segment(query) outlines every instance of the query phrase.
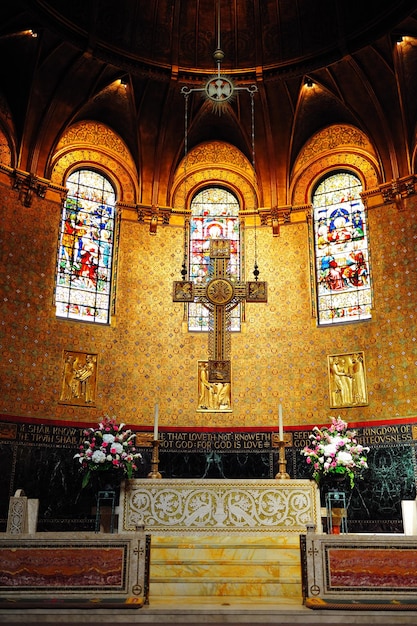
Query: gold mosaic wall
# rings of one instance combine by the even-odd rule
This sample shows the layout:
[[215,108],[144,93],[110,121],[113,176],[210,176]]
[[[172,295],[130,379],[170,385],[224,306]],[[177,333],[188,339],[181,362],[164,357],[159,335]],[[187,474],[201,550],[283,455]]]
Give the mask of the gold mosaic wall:
[[[207,337],[183,331],[183,304],[172,302],[172,282],[180,279],[183,238],[182,227],[159,226],[156,236],[149,235],[149,226],[129,216],[122,220],[117,295],[117,314],[110,328],[55,319],[53,300],[56,249],[60,216],[59,204],[35,197],[30,207],[23,207],[16,192],[4,184],[0,188],[0,208],[2,216],[1,266],[2,284],[0,414],[70,422],[96,422],[105,412],[133,425],[152,425],[154,404],[159,403],[160,427],[278,427],[278,403],[283,405],[284,425],[303,426],[326,422],[331,414],[339,414],[350,422],[404,418],[417,416],[417,356],[416,295],[417,203],[415,197],[408,198],[402,211],[390,204],[370,209],[369,213],[375,307],[372,321],[331,328],[317,328],[311,312],[308,241],[308,228],[305,222],[282,225],[280,237],[273,237],[270,227],[256,229],[260,280],[268,281],[268,303],[246,304],[246,321],[241,332],[232,336],[232,413],[197,413],[197,363],[207,358]],[[327,355],[363,351],[366,356],[369,406],[330,410],[327,364]],[[63,351],[79,351],[98,354],[96,406],[88,407],[60,404]],[[253,257],[253,229],[246,230],[246,279],[252,279]]]

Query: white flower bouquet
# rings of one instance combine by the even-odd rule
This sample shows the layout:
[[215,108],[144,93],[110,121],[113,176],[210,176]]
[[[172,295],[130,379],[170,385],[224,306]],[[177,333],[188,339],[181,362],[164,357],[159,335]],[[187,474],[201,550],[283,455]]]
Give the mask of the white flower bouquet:
[[132,479],[133,473],[137,468],[137,463],[142,457],[135,447],[135,434],[130,430],[125,429],[125,424],[118,425],[115,418],[105,416],[99,423],[97,428],[89,428],[84,431],[85,440],[80,446],[80,451],[73,456],[81,463],[81,470],[84,474],[82,484],[83,489],[89,484],[93,472],[100,472],[112,470],[120,471],[122,475]]
[[310,443],[301,452],[312,469],[312,476],[319,485],[324,476],[348,476],[350,483],[350,488],[354,486],[356,477],[364,470],[368,468],[366,455],[369,449],[358,443],[356,431],[348,429],[348,424],[339,417],[333,418],[330,427],[319,428],[314,426],[310,439]]

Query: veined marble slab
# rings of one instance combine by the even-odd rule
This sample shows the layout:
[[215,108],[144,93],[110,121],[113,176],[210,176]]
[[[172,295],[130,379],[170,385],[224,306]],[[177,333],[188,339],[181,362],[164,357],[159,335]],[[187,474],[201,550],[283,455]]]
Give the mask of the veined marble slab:
[[321,529],[320,504],[319,490],[315,482],[310,480],[237,480],[215,479],[135,479],[125,481],[120,500],[119,532],[133,531],[142,527],[153,533],[171,534],[176,533],[240,533],[244,532],[257,533],[305,533],[307,524],[315,524],[317,529]]
[[6,533],[0,533],[0,605],[19,607],[19,601],[28,606],[46,606],[51,603],[57,606],[66,602],[73,606],[78,602],[94,605],[102,601],[107,607],[113,604],[126,607],[141,606],[147,600],[149,579],[150,536],[143,533],[113,534],[91,533],[41,533],[13,535]]
[[302,559],[305,585],[304,594],[310,608],[323,608],[321,599],[336,599],[340,603],[347,600],[354,601],[359,605],[361,601],[375,602],[386,601],[391,602],[398,609],[402,608],[401,601],[414,602],[413,609],[417,607],[417,536],[344,534],[336,535],[319,535],[308,533],[301,537]]

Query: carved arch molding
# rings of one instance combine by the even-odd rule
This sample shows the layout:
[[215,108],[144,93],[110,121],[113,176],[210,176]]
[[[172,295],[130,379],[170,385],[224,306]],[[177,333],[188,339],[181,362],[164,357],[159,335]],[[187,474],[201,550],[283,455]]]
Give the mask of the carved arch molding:
[[196,147],[183,159],[176,171],[172,187],[171,199],[171,206],[182,211],[189,206],[189,201],[196,192],[207,184],[225,184],[235,193],[240,201],[242,210],[249,212],[259,206],[260,193],[254,177],[253,167],[246,157],[234,146],[220,142],[210,142]]
[[63,185],[69,173],[76,167],[84,165],[90,167],[95,165],[103,169],[116,186],[118,199],[123,202],[134,204],[139,195],[137,186],[138,174],[129,150],[122,140],[109,128],[102,124],[95,122],[82,122],[69,128],[63,135],[59,142],[51,163],[51,181],[58,185]]
[[8,140],[6,136],[0,127],[0,163],[7,166],[12,167],[12,154]]
[[13,118],[8,104],[4,96],[0,94],[0,163],[7,167],[15,167],[17,159],[16,136],[16,131],[13,122]]
[[362,180],[366,189],[376,188],[380,183],[382,178],[374,148],[364,133],[358,129],[347,125],[343,126],[337,125],[322,130],[312,137],[305,145],[296,160],[293,170],[290,193],[293,206],[306,204],[310,202],[311,190],[316,181],[326,172],[336,168],[346,168],[357,173]]

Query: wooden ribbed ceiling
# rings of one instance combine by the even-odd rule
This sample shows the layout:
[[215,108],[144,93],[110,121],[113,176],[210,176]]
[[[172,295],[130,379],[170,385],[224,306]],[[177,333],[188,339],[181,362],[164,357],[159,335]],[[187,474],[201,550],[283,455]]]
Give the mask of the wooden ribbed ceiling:
[[220,39],[225,56],[223,67],[228,71],[245,72],[292,72],[325,65],[354,52],[379,37],[387,28],[401,21],[417,3],[406,0],[164,0],[70,0],[36,0],[28,3],[47,18],[66,38],[119,64],[123,63],[129,70],[146,66],[177,72],[212,71],[214,66],[213,53]]
[[[0,98],[9,119],[13,166],[49,178],[54,151],[66,128],[89,119],[106,125],[126,143],[140,179],[140,202],[151,205],[170,206],[172,182],[185,151],[183,86],[196,88],[189,100],[188,121],[188,150],[210,141],[228,142],[252,160],[250,98],[241,96],[228,103],[227,114],[214,115],[198,90],[217,69],[213,55],[219,43],[225,55],[220,69],[236,83],[256,84],[255,113],[257,177],[260,183],[260,206],[286,206],[292,202],[292,178],[299,153],[314,134],[331,125],[349,125],[362,131],[373,148],[383,181],[408,176],[413,165],[417,112],[417,0],[219,0],[186,0],[6,0],[0,4]],[[398,34],[407,36],[402,49],[395,44]],[[310,93],[303,86],[308,79],[316,85]],[[27,35],[28,28],[37,32],[37,39]],[[121,79],[126,80],[127,89],[119,89]]]

